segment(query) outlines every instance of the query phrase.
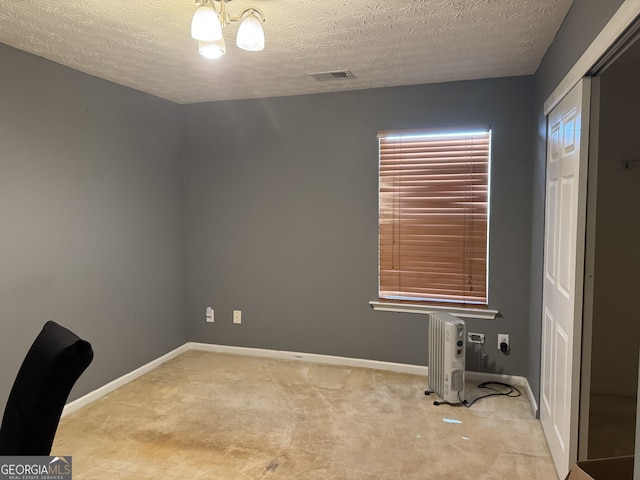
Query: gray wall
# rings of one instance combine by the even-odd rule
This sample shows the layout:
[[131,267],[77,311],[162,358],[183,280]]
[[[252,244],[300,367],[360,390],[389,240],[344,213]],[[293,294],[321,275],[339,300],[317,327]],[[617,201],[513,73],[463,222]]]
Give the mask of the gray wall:
[[[193,341],[346,356],[423,365],[427,362],[427,315],[374,312],[367,303],[377,299],[377,130],[491,124],[493,131],[491,189],[490,306],[502,313],[495,321],[469,320],[468,330],[487,333],[488,366],[480,361],[480,349],[470,348],[468,355],[469,369],[527,375],[531,190],[532,112],[532,77],[512,78],[258,100],[234,101],[192,105],[186,108],[187,130],[185,174],[188,304],[188,333]],[[508,357],[497,350],[497,333],[510,333],[512,350]],[[216,323],[205,324],[205,306],[215,307]],[[232,309],[242,309],[243,325],[232,325]]]
[[554,40],[547,52],[535,76],[535,106],[536,122],[533,164],[532,187],[532,196],[531,281],[529,323],[529,382],[535,396],[539,399],[542,278],[544,222],[544,202],[545,190],[544,186],[546,153],[546,118],[543,111],[546,100],[621,5],[623,0],[575,0]]
[[45,321],[52,318],[92,342],[96,358],[72,393],[71,399],[99,387],[186,342],[184,279],[184,255],[182,181],[182,119],[177,105],[92,77],[0,44],[0,218],[3,222],[0,231],[0,402],[3,406],[24,355]]

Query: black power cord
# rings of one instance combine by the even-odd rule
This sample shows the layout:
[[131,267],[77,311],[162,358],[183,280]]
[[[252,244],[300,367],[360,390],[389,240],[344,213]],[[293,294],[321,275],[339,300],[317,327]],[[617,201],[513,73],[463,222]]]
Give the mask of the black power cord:
[[[442,401],[436,400],[432,403],[436,406],[443,405],[460,406],[464,406],[463,400],[459,403],[453,403],[446,401]],[[428,391],[425,391],[425,395],[431,395],[429,394],[433,392]],[[460,398],[459,394],[458,392],[458,397]]]
[[[488,381],[478,385],[477,388],[482,389],[486,389],[491,390],[495,393],[490,393],[476,398],[469,402],[466,400],[462,400],[458,391],[458,397],[462,405],[468,408],[472,406],[476,401],[493,396],[505,396],[509,397],[514,398],[521,396],[521,392],[515,386],[500,382],[496,381]],[[504,388],[507,390],[505,391],[500,390],[494,386],[499,386]]]
[[[462,399],[459,391],[458,394],[459,403],[453,403],[445,401],[439,401],[437,400],[432,403],[436,406],[441,405],[462,406],[468,408],[472,406],[476,401],[493,396],[505,396],[513,398],[521,396],[520,390],[515,386],[501,382],[495,381],[489,381],[478,384],[477,388],[491,390],[495,393],[491,393],[475,398],[471,402]],[[494,387],[499,386],[505,388],[507,391],[502,391]],[[431,391],[425,389],[425,395],[430,395]]]

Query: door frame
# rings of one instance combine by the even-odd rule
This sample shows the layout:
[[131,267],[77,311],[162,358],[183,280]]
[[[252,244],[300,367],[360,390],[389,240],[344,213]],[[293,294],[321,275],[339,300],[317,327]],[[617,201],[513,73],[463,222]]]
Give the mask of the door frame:
[[593,325],[593,307],[595,254],[597,188],[600,106],[600,77],[596,76],[591,79],[590,116],[589,141],[588,145],[587,184],[584,263],[584,284],[582,334],[581,369],[580,396],[578,427],[578,449],[577,456],[578,460],[587,460],[588,454],[591,372],[592,339]]

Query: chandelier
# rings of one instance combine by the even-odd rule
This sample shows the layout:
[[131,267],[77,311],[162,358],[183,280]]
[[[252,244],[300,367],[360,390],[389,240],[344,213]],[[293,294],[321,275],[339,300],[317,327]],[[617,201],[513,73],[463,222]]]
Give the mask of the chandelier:
[[223,35],[223,29],[232,22],[240,22],[236,39],[236,45],[243,50],[254,51],[260,51],[264,49],[265,42],[264,33],[261,23],[265,21],[264,15],[256,7],[250,7],[242,11],[239,17],[233,17],[227,12],[226,5],[230,0],[196,0],[198,7],[193,16],[191,26],[191,36],[199,41],[199,53],[207,58],[218,58],[226,53],[226,47]]

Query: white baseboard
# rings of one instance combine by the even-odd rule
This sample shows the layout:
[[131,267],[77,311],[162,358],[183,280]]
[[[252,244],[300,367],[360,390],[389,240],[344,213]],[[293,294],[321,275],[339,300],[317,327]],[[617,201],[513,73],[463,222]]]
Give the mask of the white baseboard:
[[286,359],[325,364],[352,367],[367,368],[383,370],[399,373],[404,373],[420,375],[427,375],[429,367],[425,366],[395,363],[355,358],[327,355],[253,348],[197,343],[190,343],[190,349],[220,353],[281,359]]
[[183,345],[127,374],[126,374],[103,386],[65,405],[62,414],[63,417],[93,402],[122,386],[130,382],[144,374],[149,372],[166,362],[180,355],[188,350],[188,344]]
[[[61,415],[65,416],[102,397],[168,361],[189,350],[195,350],[227,354],[291,360],[341,366],[376,369],[393,372],[428,376],[428,366],[423,366],[337,356],[243,347],[189,342],[163,356],[113,381],[66,405]],[[497,381],[524,388],[527,394],[533,413],[537,418],[537,404],[526,377],[478,372],[465,372],[467,380],[480,382]]]

